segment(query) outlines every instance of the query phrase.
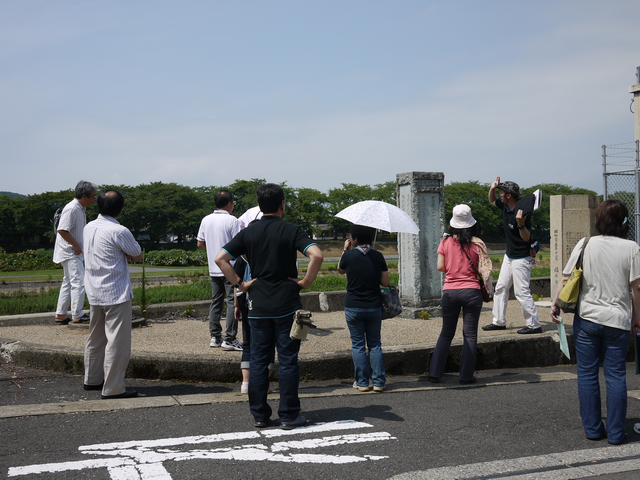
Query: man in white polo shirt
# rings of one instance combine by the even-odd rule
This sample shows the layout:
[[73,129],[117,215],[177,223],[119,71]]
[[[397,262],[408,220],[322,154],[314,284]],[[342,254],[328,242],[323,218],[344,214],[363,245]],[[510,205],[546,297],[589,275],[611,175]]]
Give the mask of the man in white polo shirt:
[[63,270],[63,279],[60,290],[55,318],[56,324],[65,325],[71,320],[67,314],[69,307],[71,308],[71,317],[74,323],[83,323],[89,321],[89,315],[83,312],[85,296],[84,281],[83,250],[83,232],[86,222],[86,208],[94,202],[97,186],[93,183],[81,180],[75,187],[75,198],[64,207],[58,223],[53,258],[53,262],[62,264]]
[[99,212],[98,218],[87,225],[84,230],[85,263],[85,288],[91,307],[90,333],[85,346],[84,361],[84,390],[102,390],[102,399],[129,398],[137,396],[136,390],[126,390],[124,379],[131,352],[132,304],[133,295],[127,260],[141,261],[143,257],[140,246],[135,240],[130,231],[116,220],[124,205],[124,197],[117,190],[106,190],[98,196],[97,201]]
[[[233,287],[223,274],[215,262],[216,255],[240,230],[240,225],[237,219],[231,215],[234,207],[233,195],[231,191],[223,189],[215,193],[214,200],[217,210],[203,218],[197,237],[197,247],[207,251],[210,278],[212,286],[212,300],[209,315],[209,324],[211,340],[210,347],[215,348],[221,347],[225,350],[232,351],[242,351],[242,346],[236,338],[238,330],[238,322],[234,314],[234,294]],[[224,339],[222,335],[222,329],[220,320],[224,303],[225,293],[227,297],[226,328]]]

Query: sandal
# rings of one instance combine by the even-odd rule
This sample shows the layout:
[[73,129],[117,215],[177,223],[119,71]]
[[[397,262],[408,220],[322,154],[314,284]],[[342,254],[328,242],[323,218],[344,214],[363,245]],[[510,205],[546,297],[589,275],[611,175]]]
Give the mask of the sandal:
[[67,325],[71,320],[71,318],[69,317],[64,318],[66,319],[55,319],[55,323],[58,325]]

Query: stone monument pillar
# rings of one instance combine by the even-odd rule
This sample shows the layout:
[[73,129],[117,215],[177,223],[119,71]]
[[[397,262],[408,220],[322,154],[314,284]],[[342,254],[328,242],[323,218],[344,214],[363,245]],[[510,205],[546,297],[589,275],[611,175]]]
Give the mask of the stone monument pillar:
[[437,269],[437,249],[443,234],[445,216],[444,211],[444,172],[410,172],[397,174],[397,206],[409,214],[421,230],[418,235],[398,233],[399,273],[400,296],[405,311],[402,316],[415,319],[416,311],[439,308],[442,293],[442,274]]
[[599,196],[589,195],[557,195],[550,197],[550,230],[551,239],[550,243],[551,253],[550,263],[551,291],[552,300],[562,278],[562,272],[577,242],[583,237],[596,235],[595,228],[595,210],[600,202]]

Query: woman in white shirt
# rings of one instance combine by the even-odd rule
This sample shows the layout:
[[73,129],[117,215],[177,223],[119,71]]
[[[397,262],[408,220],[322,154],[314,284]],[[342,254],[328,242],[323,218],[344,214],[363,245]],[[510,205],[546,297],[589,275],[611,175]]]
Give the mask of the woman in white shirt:
[[[584,251],[582,280],[579,298],[578,311],[574,316],[573,331],[577,360],[580,413],[587,439],[598,440],[606,436],[610,444],[621,444],[625,439],[624,425],[627,407],[626,360],[631,330],[635,333],[640,333],[640,247],[634,242],[627,239],[629,231],[629,215],[627,207],[620,200],[607,200],[599,205],[595,212],[595,226],[598,236],[590,238]],[[560,310],[557,303],[559,293],[577,262],[585,238],[577,243],[563,272],[563,279],[551,307],[551,317],[554,322],[559,323]],[[607,421],[606,430],[601,415],[599,376],[599,362],[602,360],[607,392]]]

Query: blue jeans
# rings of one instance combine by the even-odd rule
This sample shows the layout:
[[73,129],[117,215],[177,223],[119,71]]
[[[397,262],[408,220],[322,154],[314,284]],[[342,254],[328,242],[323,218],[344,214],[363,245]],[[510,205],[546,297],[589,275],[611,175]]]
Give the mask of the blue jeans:
[[249,324],[251,328],[251,347],[249,391],[249,398],[250,410],[256,421],[265,421],[270,418],[272,410],[267,401],[267,397],[269,385],[269,365],[273,360],[274,348],[277,348],[279,365],[279,379],[280,401],[278,412],[281,421],[293,421],[298,417],[300,410],[300,402],[298,394],[299,378],[298,355],[301,341],[292,339],[289,336],[293,320],[293,315],[280,318],[271,318],[249,319]]
[[363,387],[369,387],[370,372],[366,352],[368,346],[371,366],[371,378],[375,387],[385,387],[386,380],[381,343],[381,308],[345,308],[345,315],[351,338],[352,346],[352,354],[355,370],[355,379],[358,386]]
[[602,359],[607,393],[607,426],[606,431],[609,444],[622,444],[625,435],[624,428],[627,406],[626,359],[631,332],[601,325],[586,320],[575,314],[574,319],[573,330],[577,361],[580,413],[586,437],[592,439],[597,439],[605,435],[605,428],[602,421],[599,376],[599,363]]
[[440,379],[444,371],[450,346],[456,332],[460,311],[463,311],[463,348],[460,369],[460,380],[465,381],[471,380],[475,371],[476,357],[478,324],[483,302],[481,290],[468,288],[470,289],[461,289],[443,290],[442,309],[443,321],[442,328],[429,368],[429,375]]

